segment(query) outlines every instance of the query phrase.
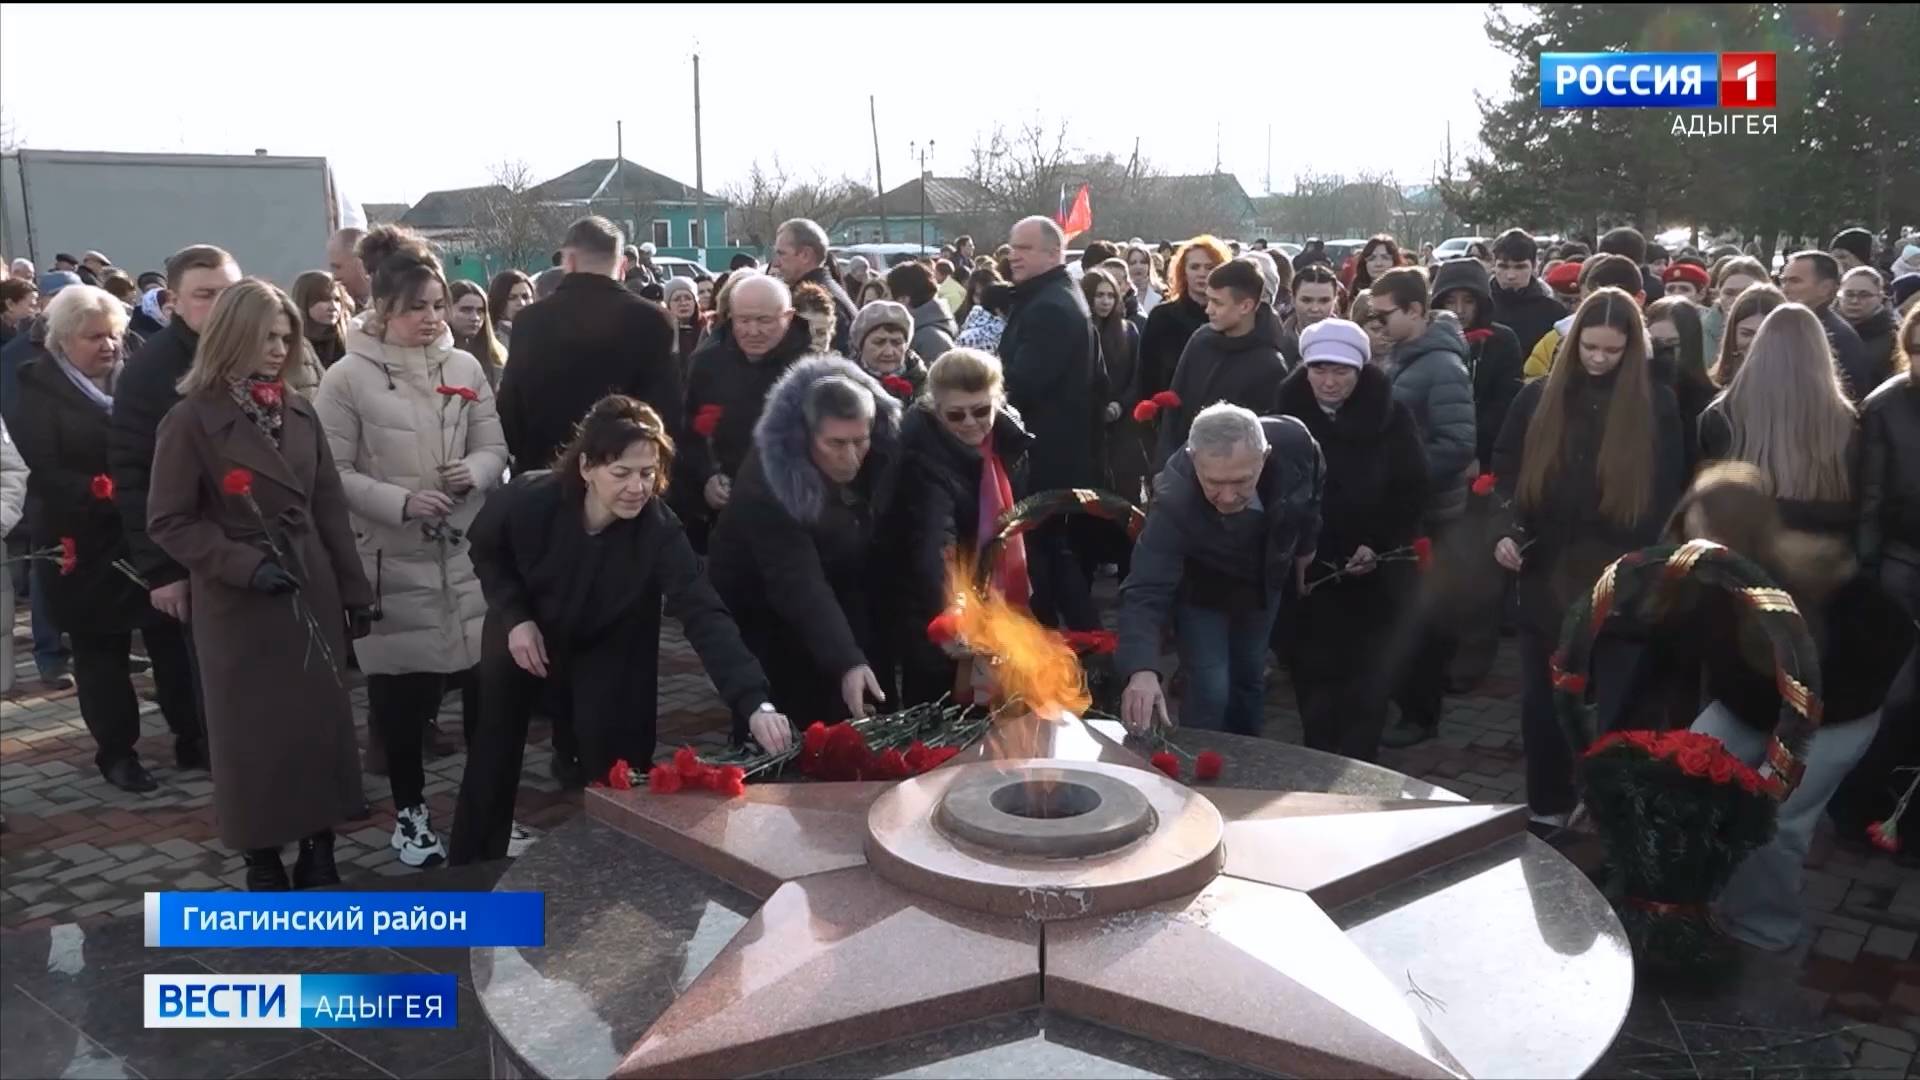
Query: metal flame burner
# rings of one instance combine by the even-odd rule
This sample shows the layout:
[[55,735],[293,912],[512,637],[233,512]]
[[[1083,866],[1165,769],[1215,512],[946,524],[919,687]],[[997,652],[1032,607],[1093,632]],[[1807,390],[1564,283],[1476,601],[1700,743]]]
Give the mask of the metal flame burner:
[[1081,769],[1040,766],[1007,773],[980,770],[953,784],[940,802],[934,818],[938,827],[951,837],[1001,853],[1058,858],[1082,857],[1112,851],[1151,833],[1157,820],[1151,804],[1138,788],[1117,777]]

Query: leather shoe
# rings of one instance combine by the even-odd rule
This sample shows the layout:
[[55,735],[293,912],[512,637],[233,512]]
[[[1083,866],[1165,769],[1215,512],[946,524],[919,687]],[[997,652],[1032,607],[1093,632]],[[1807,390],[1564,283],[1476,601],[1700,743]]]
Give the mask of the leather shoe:
[[264,848],[246,851],[243,856],[247,867],[246,880],[247,890],[251,892],[288,891],[290,886],[285,868],[281,861],[279,848]]
[[330,831],[325,830],[301,841],[292,879],[293,887],[299,889],[340,884],[341,880],[334,859],[334,834]]
[[104,778],[115,787],[131,793],[144,793],[156,790],[158,786],[152,777],[136,758],[128,757],[116,760],[102,770]]
[[586,778],[584,768],[578,758],[571,758],[555,752],[550,761],[550,774],[561,786],[563,790],[576,790],[585,788]]
[[178,739],[175,745],[176,766],[183,770],[208,770],[210,766],[205,743],[202,738]]

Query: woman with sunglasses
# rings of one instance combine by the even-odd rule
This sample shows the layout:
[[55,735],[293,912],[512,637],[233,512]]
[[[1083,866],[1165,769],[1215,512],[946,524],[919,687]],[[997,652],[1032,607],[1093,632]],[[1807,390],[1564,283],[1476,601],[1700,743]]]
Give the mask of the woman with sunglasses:
[[[959,347],[944,354],[928,370],[925,393],[902,419],[903,462],[891,535],[903,537],[906,552],[898,631],[905,650],[903,689],[908,705],[931,701],[956,690],[956,660],[928,639],[927,627],[948,605],[945,556],[950,550],[968,564],[990,537],[996,520],[1026,492],[1027,451],[1033,440],[1006,401],[1002,364],[991,353]],[[1017,537],[1003,548],[991,581],[1009,601],[1024,607],[1029,596],[1024,545]]]

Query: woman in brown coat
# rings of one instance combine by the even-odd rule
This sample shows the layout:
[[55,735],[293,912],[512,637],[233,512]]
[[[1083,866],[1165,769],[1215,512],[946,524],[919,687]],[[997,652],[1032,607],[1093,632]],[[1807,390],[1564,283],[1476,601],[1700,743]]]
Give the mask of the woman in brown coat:
[[[190,573],[195,647],[205,695],[217,821],[222,841],[246,854],[250,890],[289,888],[279,849],[291,840],[300,842],[292,886],[336,884],[332,830],[363,803],[351,708],[342,671],[350,625],[356,637],[371,629],[373,594],[355,549],[342,484],[312,405],[281,380],[310,361],[297,308],[285,292],[252,278],[227,289],[212,312],[177,404],[159,426],[149,505],[149,534]],[[233,494],[236,469],[250,475],[251,494]]]

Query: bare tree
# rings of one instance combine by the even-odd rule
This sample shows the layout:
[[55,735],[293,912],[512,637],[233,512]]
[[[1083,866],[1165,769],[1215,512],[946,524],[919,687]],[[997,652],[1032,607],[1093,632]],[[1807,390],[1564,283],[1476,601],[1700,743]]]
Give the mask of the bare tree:
[[966,177],[988,190],[1001,210],[1013,216],[1056,213],[1060,189],[1067,181],[1073,152],[1064,120],[1053,129],[1036,119],[1025,122],[1011,136],[998,124],[990,133],[977,134],[970,154]]
[[490,170],[494,185],[477,190],[472,197],[473,242],[477,249],[509,267],[543,267],[565,231],[567,223],[565,210],[541,203],[531,192],[536,185],[530,166],[522,160],[500,162]]
[[720,192],[733,206],[730,230],[741,246],[765,250],[771,245],[780,222],[793,218],[808,218],[829,227],[874,196],[870,188],[846,177],[830,178],[817,174],[801,180],[789,174],[775,155],[766,167],[755,158],[745,179],[724,187]]

